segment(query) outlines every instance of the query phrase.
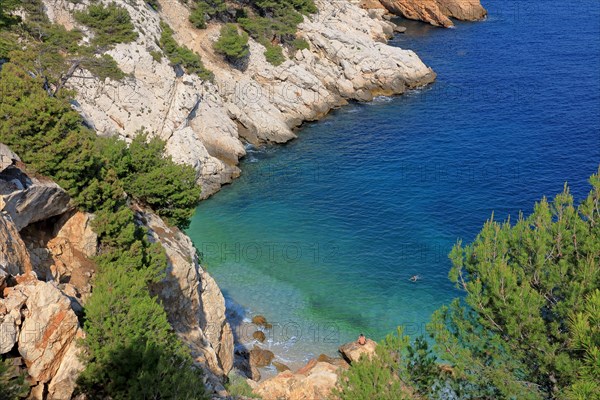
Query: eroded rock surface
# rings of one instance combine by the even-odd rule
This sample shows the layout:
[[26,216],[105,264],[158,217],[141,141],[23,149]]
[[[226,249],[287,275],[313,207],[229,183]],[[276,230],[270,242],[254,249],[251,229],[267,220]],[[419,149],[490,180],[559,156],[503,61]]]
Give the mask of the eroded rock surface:
[[[71,306],[71,301],[53,282],[40,282],[34,272],[28,272],[15,277],[17,284],[4,289],[0,301],[0,322],[3,334],[0,344],[0,353],[7,353],[16,347],[25,364],[33,388],[30,398],[70,399],[75,387],[75,379],[84,368],[78,357],[79,350],[76,339],[84,337],[77,317]],[[47,390],[47,397],[42,397]]]
[[177,228],[169,227],[157,216],[140,210],[139,215],[140,220],[149,230],[150,241],[160,241],[166,251],[168,262],[167,276],[156,289],[166,311],[170,322],[180,337],[189,345],[196,360],[205,365],[209,372],[219,377],[227,375],[233,365],[233,336],[231,328],[225,318],[225,303],[222,293],[212,277],[199,265],[197,254],[191,240]]
[[[449,27],[454,25],[450,18],[467,21],[475,21],[483,19],[487,14],[485,8],[481,5],[480,0],[377,0],[389,11],[395,14],[403,16],[409,19],[420,20],[436,26]],[[376,6],[373,4],[376,0],[371,0],[363,3],[363,7],[369,8]]]

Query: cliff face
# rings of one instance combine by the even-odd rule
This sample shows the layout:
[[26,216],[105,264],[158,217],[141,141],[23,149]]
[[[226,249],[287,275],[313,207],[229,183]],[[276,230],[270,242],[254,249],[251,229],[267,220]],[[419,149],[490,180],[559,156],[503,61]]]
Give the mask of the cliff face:
[[213,379],[227,374],[233,366],[233,358],[234,342],[232,330],[225,318],[225,303],[223,295],[212,277],[200,266],[195,249],[190,239],[177,228],[169,227],[157,215],[139,210],[138,214],[139,222],[148,228],[150,241],[161,243],[166,250],[168,261],[167,277],[154,290],[161,300],[171,324],[180,337],[188,344],[195,359],[204,366],[214,387],[219,386],[218,379]]
[[390,12],[394,14],[402,16],[409,19],[420,20],[436,26],[449,27],[454,25],[450,18],[467,21],[473,21],[482,20],[487,14],[487,12],[480,3],[480,0],[366,0],[361,4],[365,9],[378,8],[377,1]]
[[[122,81],[100,81],[90,76],[70,81],[70,86],[78,91],[78,108],[99,134],[116,134],[130,139],[143,127],[167,141],[167,149],[176,161],[188,163],[196,168],[205,198],[239,175],[238,160],[245,155],[245,142],[256,144],[285,142],[295,137],[293,129],[304,121],[318,119],[334,107],[344,104],[350,99],[369,100],[375,95],[403,93],[406,89],[432,82],[435,74],[422,63],[414,52],[385,45],[386,37],[392,33],[393,23],[370,17],[367,12],[351,2],[316,0],[319,11],[300,25],[299,35],[310,43],[310,49],[287,55],[289,60],[275,68],[264,59],[264,46],[250,40],[251,53],[246,70],[242,72],[232,67],[213,52],[212,43],[218,39],[220,26],[212,23],[206,30],[194,29],[188,21],[189,9],[176,0],[160,0],[161,11],[157,13],[140,0],[121,1],[117,4],[127,8],[140,36],[135,42],[116,46],[110,53],[124,72],[131,75]],[[214,83],[202,81],[198,77],[174,71],[165,56],[158,62],[149,52],[159,50],[155,42],[160,35],[160,19],[169,23],[175,32],[176,41],[200,53],[204,63],[215,75]],[[86,7],[88,0],[75,3],[68,0],[44,0],[50,18],[71,28],[76,25],[71,12]]]
[[[30,177],[19,162],[18,156],[0,143],[0,267],[0,353],[14,358],[15,362],[27,369],[32,388],[31,399],[71,399],[77,376],[84,368],[79,359],[80,350],[76,340],[86,335],[79,323],[84,304],[91,292],[96,267],[91,258],[97,254],[98,238],[91,228],[92,215],[71,210],[69,198],[60,187],[48,179]],[[233,335],[225,316],[224,299],[216,283],[201,267],[190,239],[177,229],[169,227],[156,215],[139,209],[139,222],[148,228],[150,240],[160,242],[166,251],[168,262],[167,277],[154,289],[159,296],[175,331],[190,348],[194,359],[204,367],[208,388],[215,390],[222,389],[222,377],[228,373],[233,363]],[[41,196],[49,191],[60,196]],[[19,197],[18,203],[10,200]]]

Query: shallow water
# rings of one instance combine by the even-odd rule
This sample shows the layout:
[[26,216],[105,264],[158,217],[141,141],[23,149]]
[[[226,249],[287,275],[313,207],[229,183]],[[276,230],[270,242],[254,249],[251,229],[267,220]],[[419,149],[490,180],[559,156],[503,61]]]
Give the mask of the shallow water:
[[[268,333],[268,344],[282,360],[294,365],[322,352],[333,354],[340,343],[353,339],[361,332],[378,339],[402,324],[410,334],[420,333],[433,311],[460,294],[446,278],[451,264],[446,256],[458,238],[470,242],[493,212],[497,220],[531,211],[535,200],[558,193],[566,180],[578,200],[589,192],[588,177],[597,170],[600,160],[600,3],[596,0],[569,2],[535,0],[531,1],[484,2],[491,14],[486,22],[457,24],[456,29],[439,29],[406,20],[407,33],[396,37],[390,44],[415,50],[439,75],[436,84],[397,98],[379,98],[368,104],[351,104],[304,128],[296,140],[284,146],[250,150],[242,165],[243,177],[200,205],[188,232],[226,296],[231,309],[246,317],[263,313],[275,326]],[[414,284],[408,279],[416,273],[423,278]]]

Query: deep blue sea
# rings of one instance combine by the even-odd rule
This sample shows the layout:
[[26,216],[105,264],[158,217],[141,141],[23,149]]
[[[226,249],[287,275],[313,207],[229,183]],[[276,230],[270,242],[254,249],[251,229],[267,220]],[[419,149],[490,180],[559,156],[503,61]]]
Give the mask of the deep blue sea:
[[[438,29],[421,23],[402,21],[409,29],[391,41],[391,45],[412,49],[439,74],[435,84],[396,98],[377,98],[375,102],[345,106],[318,122],[305,125],[297,139],[284,146],[250,149],[242,165],[243,177],[200,205],[188,232],[226,296],[231,310],[246,318],[263,313],[274,325],[267,343],[283,361],[293,364],[323,352],[333,354],[338,345],[363,333],[378,340],[401,324],[409,334],[420,334],[433,311],[460,294],[446,278],[451,265],[446,255],[457,240],[471,241],[493,212],[497,220],[530,213],[536,200],[559,193],[567,181],[578,201],[589,192],[588,178],[600,165],[600,2],[596,0],[561,1],[543,0],[483,2],[491,14],[485,22],[457,23],[455,29]],[[408,280],[414,274],[423,278],[415,283]]]

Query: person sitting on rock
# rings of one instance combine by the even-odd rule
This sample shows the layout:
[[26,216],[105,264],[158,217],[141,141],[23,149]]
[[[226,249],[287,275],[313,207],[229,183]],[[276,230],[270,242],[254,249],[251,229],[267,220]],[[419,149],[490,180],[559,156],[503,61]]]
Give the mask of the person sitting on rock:
[[361,333],[358,338],[358,341],[357,341],[359,345],[365,345],[366,343],[366,337]]

